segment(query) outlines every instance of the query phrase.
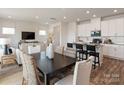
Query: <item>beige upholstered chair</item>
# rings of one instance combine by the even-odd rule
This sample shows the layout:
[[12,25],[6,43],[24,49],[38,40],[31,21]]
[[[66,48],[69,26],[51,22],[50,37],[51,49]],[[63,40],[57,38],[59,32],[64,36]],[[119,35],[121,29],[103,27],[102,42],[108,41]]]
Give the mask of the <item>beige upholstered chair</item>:
[[24,58],[26,66],[27,70],[26,68],[27,72],[26,71],[27,75],[28,76],[26,82],[27,80],[27,85],[36,85],[37,83],[35,70],[34,65],[32,59],[32,57],[26,54],[24,54]]
[[88,58],[90,59],[78,62],[76,62],[74,73],[74,75],[71,75],[67,76],[64,78],[55,83],[55,85],[88,85],[89,83],[91,70],[93,59],[92,55],[91,57]]
[[37,83],[36,74],[34,66],[32,59],[32,57],[28,55],[23,53],[23,52],[20,51],[20,57],[22,62],[23,68],[23,79],[22,84],[25,85],[36,85]]

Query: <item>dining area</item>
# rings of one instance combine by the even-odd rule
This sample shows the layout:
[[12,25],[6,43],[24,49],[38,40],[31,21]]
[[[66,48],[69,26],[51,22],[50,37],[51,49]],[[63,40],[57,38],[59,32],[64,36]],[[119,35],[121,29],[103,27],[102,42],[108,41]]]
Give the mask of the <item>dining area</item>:
[[[26,54],[20,50],[20,60],[22,61],[23,71],[23,79],[22,84],[25,85],[89,85],[90,83],[90,79],[91,69],[96,69],[98,65],[99,67],[101,64],[101,51],[100,53],[101,46],[96,45],[94,44],[90,45],[75,43],[67,43],[67,47],[65,47],[69,49],[73,48],[75,51],[75,57],[71,57],[67,55],[62,54],[55,52],[54,53],[54,57],[51,59],[46,56],[46,51],[43,51],[39,53],[27,54]],[[66,49],[65,50],[66,52]]]
[[[54,81],[54,83],[52,85],[87,85],[89,84],[90,74],[92,66],[93,57],[92,56],[87,60],[86,60],[79,62],[75,62],[77,61],[73,58],[72,58],[55,53],[54,58],[55,59],[47,59],[49,58],[45,57],[45,53],[38,53],[30,55],[24,54],[20,51],[21,57],[23,61],[22,63],[23,65],[23,78],[22,85],[51,85],[51,79],[52,80],[54,78],[58,78],[58,80]],[[75,68],[72,68],[73,67]],[[72,70],[73,69],[75,70]],[[67,75],[64,75],[65,74]]]

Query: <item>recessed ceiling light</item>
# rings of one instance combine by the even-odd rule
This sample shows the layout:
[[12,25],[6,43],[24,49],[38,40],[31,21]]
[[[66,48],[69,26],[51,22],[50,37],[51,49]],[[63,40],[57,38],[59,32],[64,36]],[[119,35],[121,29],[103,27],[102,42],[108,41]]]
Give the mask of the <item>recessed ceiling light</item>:
[[78,17],[77,19],[78,23],[80,20]]
[[8,16],[9,19],[13,18],[11,17],[13,16]]
[[96,17],[95,13],[94,15],[93,13],[93,17]]
[[64,16],[64,20],[65,19],[68,17]]
[[116,9],[112,11],[116,13],[118,11]]
[[89,12],[91,11],[86,11],[87,14],[91,13]]
[[39,19],[39,16],[35,16],[36,19]]

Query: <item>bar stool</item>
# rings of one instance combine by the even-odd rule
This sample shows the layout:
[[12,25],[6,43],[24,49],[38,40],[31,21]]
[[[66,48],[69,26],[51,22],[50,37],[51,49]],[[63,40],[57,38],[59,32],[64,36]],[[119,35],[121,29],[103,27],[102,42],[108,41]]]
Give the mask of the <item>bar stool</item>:
[[72,48],[73,48],[73,43],[67,43],[67,47]]
[[[100,53],[96,52],[96,46],[94,45],[87,45],[86,49],[87,47],[87,54],[90,56],[94,56],[94,63],[93,65],[95,70],[96,67],[96,63],[97,64],[100,66],[99,58],[99,54]],[[97,60],[98,57],[98,62]]]
[[[81,44],[76,44],[76,60],[78,58],[77,54],[79,53],[79,60],[82,59],[82,60],[86,60],[87,58],[87,51],[83,50],[83,45]],[[84,59],[84,54],[86,57]],[[81,56],[82,53],[82,58]]]

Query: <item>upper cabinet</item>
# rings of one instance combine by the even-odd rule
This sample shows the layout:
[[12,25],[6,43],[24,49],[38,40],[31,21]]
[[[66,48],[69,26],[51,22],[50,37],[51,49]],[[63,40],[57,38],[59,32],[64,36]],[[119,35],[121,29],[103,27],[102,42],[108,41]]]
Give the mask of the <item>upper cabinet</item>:
[[116,27],[115,25],[116,28],[115,35],[120,36],[124,36],[124,18],[123,18],[116,19],[116,23],[115,21]]
[[91,31],[94,31],[101,30],[101,36],[115,36],[120,37],[124,36],[124,18],[118,18],[114,19],[104,20],[101,21],[101,18],[95,18],[90,20],[92,21],[89,23],[87,23],[79,24],[77,29],[78,31],[78,36],[91,36]]
[[104,36],[108,36],[108,23],[109,25],[108,21],[102,21],[101,24],[101,35]]
[[102,36],[124,36],[124,18],[117,18],[119,19],[114,19],[103,21],[101,23],[101,28]]
[[86,23],[84,24],[79,24],[77,27],[78,32],[78,36],[90,36],[91,26],[90,28],[90,23]]
[[93,31],[102,29],[101,28],[101,24],[100,26],[101,22],[101,18],[95,18],[91,19],[91,30]]
[[109,20],[108,23],[108,36],[116,36],[116,20]]

